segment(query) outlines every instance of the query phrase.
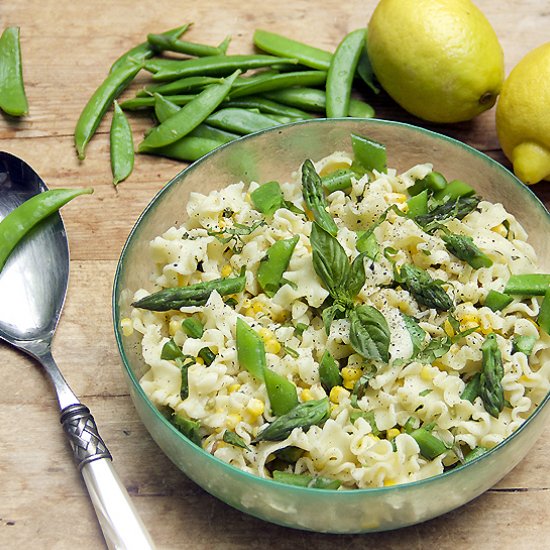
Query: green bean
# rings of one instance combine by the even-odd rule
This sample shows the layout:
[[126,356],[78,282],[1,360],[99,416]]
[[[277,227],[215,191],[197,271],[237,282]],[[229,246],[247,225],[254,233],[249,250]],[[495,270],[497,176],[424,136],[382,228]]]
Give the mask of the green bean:
[[320,400],[313,400],[301,403],[284,415],[278,417],[258,434],[253,442],[266,441],[281,441],[290,435],[295,428],[300,428],[305,429],[315,425],[319,425],[329,418],[330,414],[330,406],[328,398],[324,398]]
[[550,334],[550,287],[546,291],[540,307],[539,316],[538,314],[537,322],[541,330],[547,334]]
[[314,477],[306,474],[298,474],[276,470],[274,470],[272,474],[274,480],[282,483],[296,486],[320,489],[336,490],[341,486],[341,482],[339,480],[335,480],[319,476]]
[[350,97],[352,85],[360,55],[365,43],[365,29],[357,29],[345,36],[338,46],[332,58],[326,81],[326,113],[328,118],[344,117],[348,115]]
[[114,104],[114,109],[110,131],[110,156],[113,179],[113,184],[116,185],[127,178],[131,174],[134,164],[134,149],[132,132],[128,120],[115,99]]
[[84,159],[86,146],[94,134],[108,108],[119,95],[130,83],[141,69],[143,65],[135,63],[129,58],[125,64],[121,64],[117,70],[110,72],[108,76],[96,90],[91,97],[81,113],[75,129],[75,144],[79,159]]
[[490,290],[486,297],[483,305],[489,308],[494,311],[499,311],[503,309],[507,306],[513,301],[513,297],[512,297],[507,294],[499,292],[494,290]]
[[434,194],[434,199],[438,202],[444,202],[450,200],[455,200],[461,197],[470,197],[475,195],[475,190],[470,186],[461,180],[453,180],[447,184],[447,186],[442,189],[438,191]]
[[238,277],[230,278],[222,278],[183,287],[166,288],[143,298],[133,303],[133,307],[154,311],[167,311],[184,307],[205,305],[212,291],[216,290],[222,296],[243,292],[245,285],[245,275],[243,271]]
[[212,139],[188,135],[171,144],[144,152],[150,155],[160,156],[176,160],[187,162],[193,162],[201,158],[223,144],[224,142]]
[[219,105],[227,95],[234,81],[240,72],[236,70],[231,77],[224,79],[223,83],[210,86],[203,91],[173,116],[166,120],[153,130],[147,136],[141,143],[138,149],[141,152],[165,146],[175,142],[190,132],[210,115]]
[[538,273],[534,274],[526,274],[512,275],[509,279],[504,290],[504,293],[509,294],[531,296],[544,296],[550,285],[550,274],[543,274]]
[[264,214],[270,217],[278,209],[282,207],[284,203],[284,197],[281,189],[279,183],[275,181],[271,181],[261,185],[250,194],[251,199],[255,209]]
[[222,108],[215,112],[206,119],[207,124],[221,129],[240,134],[247,134],[275,126],[279,124],[271,118],[265,115],[244,109],[232,108]]
[[407,213],[407,217],[414,218],[424,215],[428,213],[428,190],[426,189],[420,193],[413,196],[407,201],[408,208]]
[[328,350],[325,350],[319,364],[319,375],[321,384],[328,393],[334,386],[338,386],[342,384],[342,377],[340,373],[339,365]]
[[254,109],[266,114],[286,116],[298,119],[307,119],[313,116],[302,110],[283,105],[262,97],[256,96],[248,96],[242,99],[229,100],[224,103],[224,107],[229,108],[233,108]]
[[74,189],[55,189],[46,191],[33,196],[21,204],[7,215],[0,223],[0,271],[2,270],[9,256],[21,239],[38,223],[58,210],[68,202],[76,197],[80,195],[93,193],[93,188],[78,188]]
[[190,77],[186,77],[167,83],[147,86],[136,94],[136,97],[149,97],[151,94],[156,93],[163,95],[173,95],[180,94],[183,92],[195,91],[200,90],[211,84],[218,84],[222,82],[221,78],[202,76],[194,76]]
[[334,237],[337,233],[338,229],[334,220],[327,209],[327,203],[322,186],[322,181],[310,159],[306,159],[302,166],[302,192],[304,200],[308,208],[313,214],[315,220],[320,227]]
[[228,37],[221,42],[219,46],[212,46],[203,44],[184,41],[161,34],[147,34],[147,41],[155,50],[177,52],[199,57],[210,56],[216,56],[225,55],[230,42],[230,37]]
[[409,435],[414,438],[419,446],[421,455],[429,460],[433,460],[438,456],[444,453],[448,450],[444,442],[432,434],[425,428],[418,428],[410,433]]
[[241,84],[238,88],[234,88],[230,94],[230,99],[233,99],[249,95],[268,92],[275,90],[284,89],[294,86],[314,86],[324,84],[327,78],[327,73],[324,71],[299,71],[270,75],[264,75],[245,85]]
[[[110,71],[111,72],[117,71],[123,67],[127,66],[129,60],[139,64],[143,63],[155,54],[156,50],[149,42],[144,42],[134,47],[119,57],[112,65]],[[160,35],[170,38],[178,38],[188,30],[191,25],[190,24],[186,24],[164,32]]]
[[20,45],[20,31],[19,27],[8,27],[3,32],[0,38],[0,109],[12,116],[23,116],[28,114],[28,102],[25,92],[22,68],[22,63]]
[[463,391],[460,396],[461,399],[469,401],[473,403],[475,399],[480,395],[480,379],[481,373],[479,372],[474,375],[467,383]]
[[264,373],[266,369],[266,356],[264,344],[262,339],[255,330],[239,317],[236,323],[236,342],[237,354],[239,365],[251,374],[258,380],[264,380]]
[[268,249],[265,257],[261,261],[257,273],[257,281],[264,292],[268,297],[272,298],[283,284],[283,274],[287,269],[293,252],[299,239],[299,235],[295,235],[294,237],[277,241]]
[[356,134],[351,134],[352,147],[354,155],[354,160],[361,166],[367,170],[376,170],[379,172],[387,172],[387,158],[385,146],[375,141]]
[[264,374],[264,379],[270,403],[272,414],[276,416],[281,416],[287,414],[299,404],[296,386],[285,377],[265,367]]
[[288,57],[297,59],[300,64],[316,69],[324,70],[328,70],[332,56],[330,52],[298,42],[280,35],[263,30],[257,28],[253,37],[254,45],[260,49],[271,54],[283,57]]
[[338,169],[331,173],[326,175],[321,178],[323,186],[328,194],[332,193],[338,190],[343,190],[351,187],[352,183],[351,178],[358,175],[354,171],[350,169],[342,168],[343,169]]
[[271,66],[278,63],[295,63],[297,60],[280,58],[266,55],[237,55],[227,56],[212,56],[182,61],[178,60],[162,59],[151,60],[144,65],[148,71],[153,72],[153,80],[173,80],[187,76],[226,76],[231,74],[237,70],[248,70]]
[[480,377],[480,394],[485,410],[497,419],[505,404],[504,393],[501,381],[504,375],[501,353],[494,333],[489,333],[481,347],[482,355],[482,369]]
[[[267,98],[277,102],[308,111],[319,113],[325,113],[326,109],[326,91],[317,89],[304,87],[291,88],[276,90],[262,94]],[[367,103],[351,98],[349,104],[349,110],[348,115],[353,117],[368,118],[373,117],[375,113],[373,108]]]
[[[123,110],[127,110],[131,111],[155,107],[155,96],[141,97],[137,97],[126,100],[121,103],[120,106]],[[169,96],[171,102],[176,105],[181,106],[185,105],[196,99],[197,95],[187,94],[189,95],[173,95]]]

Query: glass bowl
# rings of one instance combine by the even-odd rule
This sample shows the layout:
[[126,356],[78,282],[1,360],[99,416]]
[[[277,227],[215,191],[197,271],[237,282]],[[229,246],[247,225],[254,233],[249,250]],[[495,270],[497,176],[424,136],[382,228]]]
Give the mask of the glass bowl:
[[138,383],[147,368],[142,359],[138,336],[123,337],[119,321],[129,315],[132,296],[137,288],[150,288],[152,265],[149,252],[149,242],[167,229],[184,221],[186,201],[192,191],[208,192],[238,181],[286,181],[307,157],[317,160],[337,150],[351,151],[350,133],[357,133],[386,144],[389,167],[405,170],[418,163],[430,162],[450,180],[458,178],[468,181],[485,199],[501,203],[524,225],[539,256],[541,271],[550,272],[550,239],[540,238],[550,233],[550,215],[533,193],[500,164],[472,148],[448,137],[405,124],[378,120],[347,119],[319,119],[277,127],[239,139],[219,148],[182,171],[157,194],[138,219],[122,251],[114,282],[113,311],[116,338],[133,402],[142,421],[163,452],[190,478],[211,494],[237,509],[267,521],[293,528],[332,533],[361,533],[393,529],[421,522],[450,511],[468,502],[495,484],[523,458],[541,433],[550,414],[550,393],[529,419],[510,437],[487,453],[465,465],[425,480],[387,487],[341,491],[295,487],[251,475],[225,463],[193,444],[174,428],[149,400]]

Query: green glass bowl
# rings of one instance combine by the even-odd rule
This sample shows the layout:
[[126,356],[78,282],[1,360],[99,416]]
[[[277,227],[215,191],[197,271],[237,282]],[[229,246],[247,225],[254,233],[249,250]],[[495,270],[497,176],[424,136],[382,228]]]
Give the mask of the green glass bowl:
[[468,502],[495,484],[525,456],[540,434],[550,414],[549,395],[532,415],[513,435],[486,454],[466,465],[425,480],[388,487],[342,491],[334,491],[294,487],[251,475],[225,463],[191,443],[169,423],[149,400],[139,385],[139,380],[147,368],[141,357],[138,335],[123,337],[120,328],[120,319],[129,316],[131,297],[137,288],[151,288],[152,265],[149,252],[149,242],[170,227],[183,222],[186,216],[185,206],[191,191],[208,192],[238,181],[287,180],[306,158],[319,159],[337,150],[351,151],[350,133],[357,133],[386,144],[389,166],[403,171],[418,163],[430,162],[450,180],[458,178],[468,181],[485,199],[501,203],[518,218],[528,232],[539,256],[541,271],[550,272],[550,239],[540,237],[550,234],[550,216],[536,196],[500,164],[472,148],[450,138],[409,125],[378,120],[340,119],[317,119],[278,127],[239,139],[219,148],[181,172],[156,195],[137,221],[123,249],[116,273],[113,298],[113,312],[116,337],[132,399],[141,419],[155,441],[176,466],[208,492],[237,509],[268,521],[290,527],[321,532],[342,533],[360,533],[394,529],[424,521],[447,512]]

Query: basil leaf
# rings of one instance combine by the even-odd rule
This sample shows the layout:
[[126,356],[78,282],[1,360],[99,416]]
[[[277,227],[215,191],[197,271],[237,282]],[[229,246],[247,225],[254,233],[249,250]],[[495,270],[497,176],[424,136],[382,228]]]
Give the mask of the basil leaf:
[[378,361],[389,362],[389,356],[390,332],[385,316],[372,306],[362,305],[356,307],[350,311],[349,315],[350,325],[350,343],[354,350],[367,359]]
[[322,312],[322,317],[327,335],[330,333],[330,329],[332,322],[336,319],[340,319],[345,316],[346,308],[339,303],[336,303],[331,306],[325,308]]
[[245,442],[243,438],[236,433],[225,429],[223,436],[223,441],[229,444],[248,450],[251,450]]
[[366,277],[364,266],[364,254],[359,254],[352,263],[350,267],[344,289],[348,299],[351,301],[355,298],[362,288],[365,283]]
[[333,236],[336,235],[338,230],[334,220],[327,210],[328,205],[325,197],[321,178],[317,173],[311,160],[306,159],[302,167],[302,191],[305,203],[314,216],[316,222],[326,231]]
[[450,349],[452,345],[452,341],[449,337],[445,336],[444,337],[432,338],[429,342],[414,358],[415,361],[424,364],[430,364],[437,359],[445,355]]
[[199,421],[194,421],[186,418],[176,413],[174,413],[171,418],[172,424],[185,436],[198,446],[201,447],[201,439],[200,430],[201,426]]
[[255,208],[262,213],[268,216],[270,216],[278,209],[284,205],[284,199],[282,191],[278,182],[274,181],[270,181],[260,186],[251,193],[250,197]]
[[380,255],[380,247],[375,235],[374,234],[374,228],[377,226],[374,226],[361,234],[358,238],[356,242],[356,248],[359,252],[364,254],[373,261],[377,261]]

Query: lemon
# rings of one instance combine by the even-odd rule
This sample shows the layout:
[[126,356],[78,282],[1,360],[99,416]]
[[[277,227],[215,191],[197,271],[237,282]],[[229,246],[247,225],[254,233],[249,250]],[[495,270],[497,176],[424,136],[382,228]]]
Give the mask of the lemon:
[[514,172],[525,184],[534,184],[543,179],[550,179],[550,41],[529,52],[510,73],[503,86],[496,112],[496,121],[498,137],[503,151],[513,165]]
[[456,122],[469,120],[494,105],[504,78],[504,68],[502,48],[492,27],[480,10],[469,0],[381,0],[374,11],[368,25],[367,51],[375,74],[380,83],[390,96],[406,110],[420,118],[434,122]]

